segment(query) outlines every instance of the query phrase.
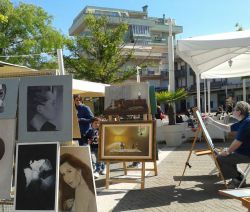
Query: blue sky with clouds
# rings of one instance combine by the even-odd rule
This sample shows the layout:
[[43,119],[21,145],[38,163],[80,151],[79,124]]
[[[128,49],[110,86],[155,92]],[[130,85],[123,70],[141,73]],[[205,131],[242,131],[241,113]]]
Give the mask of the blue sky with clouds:
[[[176,38],[179,39],[201,35],[228,32],[235,30],[235,25],[238,21],[242,25],[244,29],[250,29],[250,14],[249,10],[250,6],[250,0],[22,0],[22,2],[29,3],[40,6],[51,15],[52,15],[54,19],[53,24],[56,29],[61,30],[64,34],[68,34],[68,30],[71,25],[73,20],[85,6],[96,6],[134,10],[142,10],[142,6],[148,5],[149,16],[156,17],[161,17],[164,13],[166,17],[170,17],[176,20],[177,25],[183,26],[183,33]],[[15,4],[19,2],[19,0],[10,0]]]

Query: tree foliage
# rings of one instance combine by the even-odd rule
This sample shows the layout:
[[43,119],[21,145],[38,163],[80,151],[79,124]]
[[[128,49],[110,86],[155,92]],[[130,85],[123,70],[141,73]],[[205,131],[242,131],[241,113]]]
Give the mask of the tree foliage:
[[65,62],[65,66],[69,72],[73,73],[75,78],[88,80],[97,82],[106,83],[114,83],[123,81],[127,79],[136,73],[136,70],[131,68],[124,69],[124,65],[132,58],[133,53],[133,49],[125,50],[124,45],[125,47],[124,39],[129,26],[125,23],[121,23],[115,26],[110,24],[107,18],[105,17],[96,18],[95,16],[90,14],[85,17],[84,21],[84,25],[89,31],[89,36],[76,36],[69,42],[67,46],[70,52],[71,52],[69,56],[65,56],[64,60]]
[[[56,52],[56,49],[63,47],[64,39],[63,35],[52,26],[52,17],[48,15],[46,11],[45,11],[40,7],[35,6],[31,4],[20,3],[14,7],[10,0],[1,0],[0,5],[0,56],[11,56],[9,57],[1,57],[0,60],[3,60],[7,62],[19,64],[28,66],[34,68],[51,67],[55,67],[56,64],[52,61],[48,59],[48,55],[39,53],[46,52]],[[23,56],[25,55],[30,55],[29,57]],[[17,58],[16,55],[20,55]]]

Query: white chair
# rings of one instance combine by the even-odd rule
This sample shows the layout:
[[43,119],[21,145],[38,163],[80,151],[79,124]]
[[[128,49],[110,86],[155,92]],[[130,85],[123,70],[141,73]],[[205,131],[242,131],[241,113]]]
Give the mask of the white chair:
[[248,164],[243,174],[244,176],[239,186],[237,187],[240,188],[242,186],[247,177],[250,172],[250,164]]

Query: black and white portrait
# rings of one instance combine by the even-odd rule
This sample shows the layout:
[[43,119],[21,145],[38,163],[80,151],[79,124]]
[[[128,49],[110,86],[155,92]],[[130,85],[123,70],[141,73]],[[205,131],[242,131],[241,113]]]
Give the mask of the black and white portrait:
[[4,84],[0,84],[0,113],[3,113],[4,112],[5,104],[4,100],[6,95],[6,85]]
[[2,139],[1,137],[0,139],[0,161],[3,157],[5,152],[5,144],[3,140]]
[[19,78],[13,78],[11,79],[5,78],[1,79],[0,80],[0,119],[5,119],[16,118],[17,104],[18,88],[19,82]]
[[72,76],[43,76],[39,77],[29,77],[20,79],[19,94],[19,111],[18,115],[19,119],[18,132],[18,141],[24,142],[60,141],[64,142],[72,139]]
[[63,86],[29,86],[27,89],[27,132],[34,131],[60,131],[62,125],[61,121],[62,113],[63,91]]
[[59,145],[56,143],[40,143],[36,144],[17,144],[17,171],[15,185],[16,185],[15,208],[17,210],[30,210],[34,211],[39,210],[50,210],[54,211],[57,207],[57,187],[58,165],[57,167],[58,159],[58,151]]
[[15,143],[16,122],[16,120],[14,119],[0,119],[0,171],[1,169],[0,178],[0,199],[9,199],[10,197],[12,179],[13,165],[13,155]]

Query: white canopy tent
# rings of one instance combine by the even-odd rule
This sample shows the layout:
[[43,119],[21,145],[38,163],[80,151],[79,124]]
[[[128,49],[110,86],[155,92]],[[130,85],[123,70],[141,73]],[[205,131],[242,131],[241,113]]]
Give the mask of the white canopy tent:
[[[51,75],[55,75],[57,71],[42,70],[40,71],[23,66],[18,65],[4,62],[0,60],[0,78],[20,77],[27,76],[34,76]],[[87,81],[73,79],[72,86],[72,93],[75,94],[81,94],[81,96],[92,97],[104,97],[105,95],[105,87],[110,85],[109,84],[105,84]]]
[[91,97],[101,97],[105,96],[105,87],[108,86],[109,86],[109,84],[105,84],[93,82],[88,81],[80,80],[73,79],[72,88],[73,86],[72,90],[73,94],[81,94],[82,96]]
[[241,31],[226,33],[203,36],[196,37],[180,40],[177,41],[177,54],[184,60],[189,64],[194,71],[196,75],[197,91],[197,105],[200,110],[200,78],[224,78],[233,77],[250,76],[250,30],[246,31]]

